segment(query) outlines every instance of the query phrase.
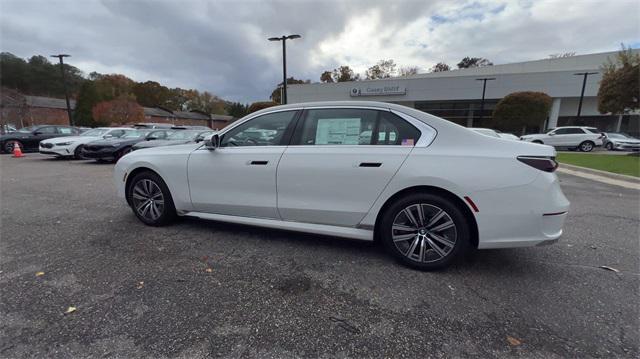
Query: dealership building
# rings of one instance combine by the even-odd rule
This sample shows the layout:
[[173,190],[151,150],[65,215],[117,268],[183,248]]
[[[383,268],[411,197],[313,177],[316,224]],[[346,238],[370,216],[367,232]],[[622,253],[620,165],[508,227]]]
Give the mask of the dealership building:
[[[640,114],[616,115],[598,113],[597,107],[597,94],[602,74],[601,66],[610,59],[615,62],[617,52],[606,52],[561,58],[547,59],[441,72],[421,74],[406,77],[350,82],[288,85],[288,103],[295,103],[315,101],[351,100],[381,101],[399,104],[421,110],[468,127],[490,127],[492,112],[499,100],[510,93],[522,91],[537,91],[547,93],[553,100],[547,120],[537,128],[530,128],[527,132],[544,130],[561,126],[580,125],[597,127],[604,131],[615,132],[625,132],[636,135],[640,134]],[[586,79],[580,117],[577,116],[585,72],[590,73]],[[484,106],[481,104],[483,86],[486,81]]]

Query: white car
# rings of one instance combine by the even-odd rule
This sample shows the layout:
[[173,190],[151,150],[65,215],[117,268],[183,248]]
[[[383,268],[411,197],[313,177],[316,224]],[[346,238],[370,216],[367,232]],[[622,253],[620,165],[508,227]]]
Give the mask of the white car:
[[108,138],[117,138],[123,135],[126,130],[132,130],[128,127],[102,127],[89,130],[77,136],[58,137],[44,140],[39,142],[39,152],[42,154],[51,155],[59,157],[73,157],[80,160],[83,156],[81,155],[83,146],[90,142]]
[[487,128],[469,128],[469,129],[484,135],[497,138],[500,138],[500,136],[497,131]]
[[[383,242],[389,252],[405,264],[422,269],[445,267],[469,247],[486,248],[526,247],[553,243],[560,237],[569,206],[554,172],[557,166],[554,148],[518,141],[507,141],[482,135],[448,121],[417,110],[394,104],[358,101],[306,103],[272,107],[249,115],[208,138],[203,143],[152,148],[127,154],[118,161],[114,170],[114,179],[119,196],[124,197],[142,223],[155,226],[167,224],[177,216],[191,216],[220,221]],[[259,130],[275,131],[269,139],[246,136]]]
[[555,147],[574,148],[584,152],[590,152],[597,146],[602,146],[604,135],[597,128],[587,127],[568,126],[566,127],[558,127],[544,134],[535,134],[522,136],[520,139],[524,141],[550,145]]

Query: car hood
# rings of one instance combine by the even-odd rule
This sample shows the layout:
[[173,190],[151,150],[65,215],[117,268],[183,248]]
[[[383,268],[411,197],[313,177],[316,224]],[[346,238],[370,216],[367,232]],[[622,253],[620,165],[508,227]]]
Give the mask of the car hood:
[[528,139],[535,138],[540,138],[549,136],[546,134],[527,134],[529,135],[524,135],[520,137],[523,138],[530,138]]
[[86,143],[97,140],[101,139],[101,137],[97,136],[64,136],[62,137],[58,137],[47,139],[40,141],[43,143],[48,143],[69,142],[75,142]]
[[608,139],[612,142],[616,142],[634,144],[640,144],[640,140],[638,139]]
[[163,146],[168,146],[184,144],[190,143],[193,141],[187,140],[154,140],[152,141],[146,141],[135,144],[134,148],[147,148]]
[[11,132],[11,133],[0,135],[0,141],[7,139],[13,139],[28,138],[32,137],[31,133]]

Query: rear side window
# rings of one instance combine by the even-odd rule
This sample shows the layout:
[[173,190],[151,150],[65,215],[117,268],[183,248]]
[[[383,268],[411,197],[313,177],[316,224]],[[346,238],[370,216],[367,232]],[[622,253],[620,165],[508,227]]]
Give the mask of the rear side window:
[[389,112],[365,109],[313,109],[307,111],[302,127],[297,130],[295,144],[302,145],[406,145],[413,146],[418,140],[420,133],[417,129],[407,122]]
[[58,127],[58,132],[61,134],[71,134],[75,133],[72,128],[68,127]]
[[555,134],[559,135],[566,134],[584,134],[584,132],[582,129],[578,128],[565,128],[561,129],[557,129],[555,132]]

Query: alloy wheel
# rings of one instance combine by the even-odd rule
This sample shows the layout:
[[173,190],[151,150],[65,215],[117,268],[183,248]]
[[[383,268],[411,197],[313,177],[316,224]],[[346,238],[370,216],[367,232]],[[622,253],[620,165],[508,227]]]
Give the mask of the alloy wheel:
[[163,214],[164,208],[164,197],[158,184],[149,179],[142,179],[134,185],[132,193],[132,201],[135,211],[142,217],[151,221],[156,221]]
[[589,142],[584,142],[581,146],[581,150],[584,152],[588,152],[592,150],[593,149],[593,145]]
[[457,238],[457,233],[455,223],[449,214],[441,208],[431,204],[421,203],[408,205],[396,215],[392,227],[392,239],[395,246],[404,256],[414,261],[425,263],[429,263],[441,260],[446,257],[451,253],[455,246]]

